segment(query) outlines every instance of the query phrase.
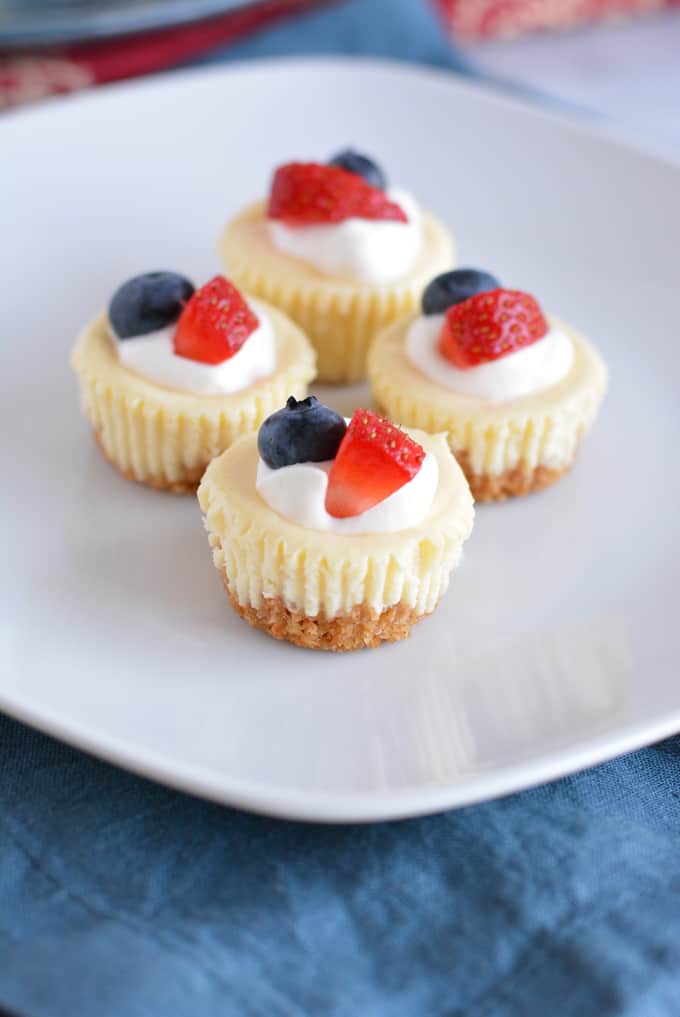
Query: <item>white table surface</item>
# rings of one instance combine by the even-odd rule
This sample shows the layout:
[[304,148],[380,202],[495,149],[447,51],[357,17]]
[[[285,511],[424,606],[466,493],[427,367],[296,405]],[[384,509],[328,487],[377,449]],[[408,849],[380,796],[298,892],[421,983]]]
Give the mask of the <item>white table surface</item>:
[[482,44],[469,51],[470,59],[482,72],[501,83],[505,82],[540,92],[578,111],[594,115],[623,135],[662,155],[680,158],[680,8],[664,13],[623,22],[614,22],[573,32],[537,35],[510,42]]

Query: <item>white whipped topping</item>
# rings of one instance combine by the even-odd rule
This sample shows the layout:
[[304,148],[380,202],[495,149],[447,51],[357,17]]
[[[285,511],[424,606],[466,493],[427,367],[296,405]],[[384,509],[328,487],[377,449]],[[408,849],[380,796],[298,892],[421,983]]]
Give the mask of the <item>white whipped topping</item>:
[[249,305],[259,320],[259,324],[233,356],[219,364],[214,365],[200,362],[178,355],[174,351],[173,339],[176,323],[157,331],[136,337],[119,340],[109,321],[109,330],[116,346],[120,362],[126,367],[148,380],[165,387],[198,395],[215,395],[231,393],[247,388],[258,380],[271,375],[276,367],[276,352],[273,328],[265,311],[257,301],[249,300]]
[[407,222],[350,218],[338,223],[291,227],[278,220],[268,220],[271,243],[279,250],[305,262],[325,275],[376,284],[389,282],[407,273],[417,258],[421,244],[421,216],[419,208],[413,197],[403,190],[393,189],[386,192],[388,197],[399,205],[407,216]]
[[358,515],[346,518],[337,518],[326,512],[325,501],[329,472],[333,461],[300,463],[273,470],[260,459],[258,465],[256,488],[260,495],[274,511],[304,528],[343,534],[385,533],[403,530],[416,525],[424,519],[432,503],[437,488],[439,468],[435,457],[427,452],[420,468],[413,478],[378,504]]
[[546,389],[563,378],[570,369],[573,358],[573,346],[569,337],[559,330],[551,327],[544,337],[530,345],[490,362],[461,370],[440,354],[437,347],[439,335],[445,321],[445,314],[428,316],[422,315],[415,319],[409,328],[406,339],[406,354],[411,363],[426,376],[440,385],[465,396],[481,398],[494,402],[503,402]]

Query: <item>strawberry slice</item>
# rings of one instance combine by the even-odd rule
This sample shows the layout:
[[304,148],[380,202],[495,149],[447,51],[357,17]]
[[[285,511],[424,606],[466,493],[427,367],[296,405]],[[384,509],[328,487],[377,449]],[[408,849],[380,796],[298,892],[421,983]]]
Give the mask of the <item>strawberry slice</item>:
[[174,351],[177,355],[203,363],[216,365],[230,358],[242,347],[246,340],[258,326],[259,321],[237,289],[224,276],[216,276],[193,294],[186,304],[179,318],[174,335]]
[[447,309],[445,322],[438,339],[438,351],[458,368],[464,369],[495,360],[532,344],[542,338],[548,332],[548,324],[537,301],[530,295],[520,291],[499,288],[477,294]]
[[337,223],[350,218],[407,222],[407,216],[398,204],[388,199],[384,192],[370,185],[360,176],[337,166],[313,163],[290,163],[276,169],[269,198],[268,215],[270,219],[279,219],[291,227],[327,223]]
[[422,447],[392,423],[365,409],[356,409],[329,472],[325,506],[328,513],[338,519],[359,515],[385,499],[413,478],[421,467],[425,454]]

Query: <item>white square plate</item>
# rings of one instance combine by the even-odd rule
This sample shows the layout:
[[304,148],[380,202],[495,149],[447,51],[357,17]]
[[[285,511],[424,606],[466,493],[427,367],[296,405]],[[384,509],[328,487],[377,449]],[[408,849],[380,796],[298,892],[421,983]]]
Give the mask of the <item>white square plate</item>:
[[[110,89],[8,116],[0,124],[3,370],[0,375],[3,562],[0,704],[7,712],[142,773],[221,801],[283,816],[324,820],[373,820],[429,812],[507,792],[597,761],[680,728],[678,527],[680,170],[579,127],[435,72],[358,60],[265,62],[175,75]],[[218,268],[214,245],[222,222],[245,202],[265,192],[272,167],[291,158],[323,158],[349,143],[375,154],[396,183],[410,189],[454,227],[463,263],[487,267],[592,337],[611,366],[611,392],[573,473],[547,492],[507,504],[481,507],[464,561],[438,611],[401,644],[343,656],[302,651],[254,632],[231,612],[213,568],[197,502],[128,484],[101,459],[81,418],[67,357],[76,332],[127,276],[153,268],[174,268],[202,281]],[[343,410],[366,394],[339,390],[329,397]]]

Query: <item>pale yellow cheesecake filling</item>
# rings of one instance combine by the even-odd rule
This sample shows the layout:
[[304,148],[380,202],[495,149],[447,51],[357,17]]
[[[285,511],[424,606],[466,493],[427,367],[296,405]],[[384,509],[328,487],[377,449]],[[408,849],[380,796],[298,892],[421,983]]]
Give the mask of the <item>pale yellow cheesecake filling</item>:
[[343,383],[357,381],[364,377],[366,355],[373,336],[388,324],[412,312],[418,307],[423,289],[433,277],[455,264],[454,246],[450,233],[430,214],[422,210],[422,245],[413,268],[402,278],[389,283],[375,284],[328,278],[303,261],[282,253],[271,243],[264,201],[248,207],[227,225],[220,240],[220,251],[229,276],[239,288],[281,309],[304,330],[317,350],[319,381]]
[[79,378],[82,409],[106,455],[125,473],[142,482],[171,485],[198,471],[242,434],[258,428],[266,417],[280,407],[291,394],[303,399],[315,374],[315,354],[305,336],[295,325],[274,308],[266,308],[275,333],[276,367],[271,375],[240,391],[218,395],[198,395],[169,389],[147,380],[121,364],[108,328],[107,316],[103,314],[88,325],[77,339],[70,361]]
[[570,369],[560,381],[540,391],[507,401],[495,402],[454,392],[422,374],[405,354],[407,332],[414,318],[410,316],[385,330],[375,339],[368,359],[368,372],[374,399],[386,414],[398,423],[430,432],[444,432],[454,453],[465,452],[470,473],[499,475],[518,468],[529,472],[541,466],[554,470],[566,469],[571,463],[581,438],[593,422],[606,390],[607,368],[601,356],[584,338],[564,323],[550,317],[551,326],[566,334],[573,345],[573,357]]
[[303,612],[306,616],[333,618],[351,611],[356,605],[363,605],[378,613],[393,605],[402,604],[423,615],[432,611],[448,585],[450,573],[458,563],[464,541],[471,532],[474,514],[473,502],[465,477],[450,453],[444,436],[411,432],[413,437],[438,460],[439,480],[433,503],[421,523],[401,532],[350,535],[316,531],[289,521],[271,509],[256,491],[258,456],[256,434],[245,436],[209,465],[197,493],[213,550],[215,567],[224,572],[229,590],[241,606],[259,607],[265,599],[281,598],[289,610]]

